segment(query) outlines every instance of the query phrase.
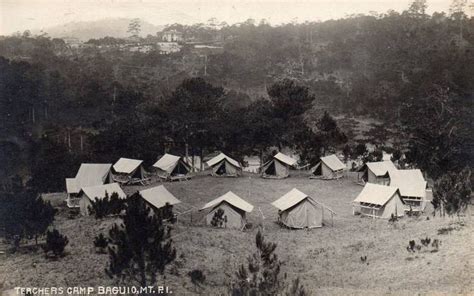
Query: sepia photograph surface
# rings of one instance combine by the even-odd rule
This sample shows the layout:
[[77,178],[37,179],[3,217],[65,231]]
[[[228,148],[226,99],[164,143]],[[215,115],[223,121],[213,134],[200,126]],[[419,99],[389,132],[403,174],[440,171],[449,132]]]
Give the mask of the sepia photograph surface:
[[174,295],[285,296],[334,295],[474,295],[474,201],[472,192],[474,155],[474,3],[470,0],[196,0],[0,0],[0,295]]

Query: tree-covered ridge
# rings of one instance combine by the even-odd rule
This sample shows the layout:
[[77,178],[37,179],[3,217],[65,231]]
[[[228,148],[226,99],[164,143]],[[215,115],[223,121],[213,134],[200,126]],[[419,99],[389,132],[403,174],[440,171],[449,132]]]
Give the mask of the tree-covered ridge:
[[[400,101],[408,95],[423,95],[427,86],[434,82],[447,84],[452,89],[464,92],[472,91],[472,81],[466,78],[473,74],[472,69],[473,19],[454,9],[451,14],[435,13],[430,16],[425,14],[424,4],[417,3],[402,13],[392,11],[378,15],[357,15],[344,19],[321,22],[293,23],[274,27],[265,22],[257,24],[253,20],[233,25],[205,26],[199,23],[193,26],[173,25],[165,29],[183,32],[184,38],[193,42],[213,43],[224,48],[222,52],[196,52],[191,45],[185,45],[181,52],[162,57],[154,51],[148,53],[124,52],[108,46],[130,42],[123,39],[107,38],[87,42],[91,46],[78,50],[72,50],[60,39],[49,39],[44,36],[34,38],[26,33],[21,36],[4,37],[0,44],[0,54],[6,57],[26,58],[33,63],[47,64],[49,69],[54,66],[69,80],[78,81],[67,69],[81,68],[98,79],[100,84],[111,97],[110,85],[115,82],[128,86],[139,87],[150,99],[163,95],[163,89],[172,90],[184,78],[206,73],[211,83],[257,96],[264,94],[267,86],[281,78],[296,78],[304,82],[318,97],[323,105],[339,111],[355,105],[354,111],[378,116],[395,118]],[[151,36],[140,39],[139,43],[156,42],[159,38]],[[77,74],[83,71],[73,71]]]
[[[356,115],[378,119],[384,124],[373,132],[386,138],[389,125],[402,133],[396,140],[410,148],[409,158],[432,175],[437,177],[441,168],[457,169],[472,163],[472,138],[471,127],[474,67],[473,43],[474,19],[464,14],[461,6],[455,4],[449,15],[438,13],[427,15],[425,1],[417,0],[403,13],[389,12],[379,15],[359,15],[337,20],[275,26],[250,20],[241,24],[208,26],[198,24],[194,26],[173,25],[165,29],[183,32],[183,46],[180,52],[162,56],[156,49],[146,53],[121,50],[123,43],[154,43],[159,37],[138,38],[135,29],[133,40],[106,38],[90,41],[82,48],[73,48],[63,40],[25,34],[0,38],[0,115],[1,155],[5,160],[5,175],[20,163],[25,165],[24,172],[41,172],[49,164],[64,164],[48,168],[62,179],[82,160],[112,162],[123,156],[143,159],[150,163],[167,148],[183,155],[186,143],[191,154],[205,154],[217,149],[239,156],[268,153],[267,148],[289,146],[300,153],[304,161],[315,162],[320,154],[355,140],[350,130],[342,131],[337,127],[324,131],[331,121],[322,111],[349,116]],[[223,48],[218,51],[198,51],[192,44],[197,41]],[[33,184],[49,185],[45,182],[33,180]]]

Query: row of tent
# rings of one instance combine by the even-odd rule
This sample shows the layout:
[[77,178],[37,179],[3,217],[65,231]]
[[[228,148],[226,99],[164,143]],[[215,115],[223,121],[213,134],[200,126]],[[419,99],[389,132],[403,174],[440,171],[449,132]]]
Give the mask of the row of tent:
[[[427,202],[427,184],[420,170],[398,170],[390,160],[366,163],[358,171],[358,178],[360,183],[366,186],[353,203],[359,207],[358,213],[376,217],[385,217],[393,215],[402,216],[407,211],[422,212]],[[122,158],[115,164],[82,164],[75,178],[66,179],[66,184],[68,196],[68,207],[78,207],[82,189],[87,191],[88,187],[115,182],[122,184],[128,184],[127,180],[143,177],[145,173],[141,161],[130,159]],[[173,180],[185,178],[189,178],[190,167],[182,157],[166,154],[153,165],[159,177],[166,179]],[[330,155],[321,158],[320,162],[310,170],[310,178],[337,179],[343,176],[346,166],[334,155]],[[285,178],[289,176],[290,167],[295,166],[296,160],[279,152],[269,161],[261,167],[261,175],[265,178]],[[212,176],[220,176],[235,177],[241,175],[242,170],[241,163],[221,153],[207,162]],[[401,201],[394,202],[395,206],[390,206],[391,200],[397,200],[396,195]],[[387,186],[392,188],[387,190]]]
[[[329,217],[332,222],[334,211],[306,194],[295,188],[290,191],[271,204],[278,209],[279,218],[279,222],[286,227],[297,229],[321,227],[329,223]],[[225,223],[221,227],[230,228],[242,229],[247,225],[246,214],[253,211],[255,207],[234,193],[230,191],[225,194],[205,204],[199,211],[208,211],[205,218],[206,224],[211,225],[215,215],[218,211],[222,211]],[[102,199],[109,193],[117,193],[119,198],[127,198],[125,194],[118,183],[112,183],[84,188],[81,194],[80,207],[81,214],[85,216],[89,215],[89,207],[95,199]],[[162,184],[139,192],[141,196],[149,207],[154,210],[158,210],[166,205],[175,205],[182,202],[166,189]]]
[[428,200],[428,194],[432,191],[427,187],[427,182],[419,169],[408,169],[398,170],[390,160],[377,162],[368,162],[358,170],[358,177],[359,181],[364,187],[362,191],[354,201],[354,213],[380,218],[391,218],[392,216],[401,217],[408,211],[415,212],[423,212]]
[[[66,179],[66,189],[68,196],[67,201],[69,207],[78,207],[78,197],[83,188],[110,183],[118,183],[122,185],[129,185],[138,184],[145,185],[154,176],[170,181],[183,180],[191,179],[191,166],[187,163],[183,157],[177,156],[170,154],[164,154],[152,167],[152,172],[147,172],[144,168],[142,160],[126,158],[121,158],[114,164],[83,163],[80,167],[75,177]],[[212,176],[221,177],[239,177],[242,173],[242,167],[240,163],[223,153],[221,153],[206,162]],[[279,152],[269,161],[262,166],[262,177],[267,178],[283,178],[288,177],[290,167],[295,165],[297,161],[294,159]]]

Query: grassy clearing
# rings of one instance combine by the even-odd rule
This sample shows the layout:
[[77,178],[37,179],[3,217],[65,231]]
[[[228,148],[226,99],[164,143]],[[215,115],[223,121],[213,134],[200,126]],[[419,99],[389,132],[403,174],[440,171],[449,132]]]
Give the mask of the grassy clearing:
[[[202,269],[206,276],[206,283],[200,293],[215,295],[226,292],[236,270],[255,249],[254,243],[257,225],[262,225],[267,239],[278,243],[277,254],[285,262],[283,272],[291,279],[299,276],[311,294],[326,295],[437,294],[469,294],[474,292],[472,277],[474,263],[472,244],[472,223],[468,218],[463,225],[448,218],[405,218],[393,225],[385,221],[352,216],[352,201],[362,188],[348,179],[334,181],[308,180],[304,175],[297,174],[285,180],[265,180],[253,175],[229,179],[218,179],[205,176],[199,176],[190,181],[165,184],[168,189],[186,205],[177,206],[176,211],[184,211],[192,207],[197,208],[230,190],[253,204],[256,208],[247,218],[256,228],[247,232],[210,228],[203,226],[204,213],[194,211],[180,216],[178,224],[174,228],[173,234],[178,256],[175,266],[171,267],[164,282],[172,288],[175,295],[194,294],[195,288],[186,274],[193,269]],[[57,262],[45,259],[41,251],[9,255],[0,258],[0,281],[6,289],[18,286],[93,286],[114,284],[103,272],[108,260],[108,255],[96,254],[93,249],[92,238],[100,232],[106,232],[115,219],[96,221],[91,217],[69,218],[63,209],[57,218],[56,226],[69,237],[68,255]],[[334,225],[309,231],[302,230],[294,231],[281,228],[275,223],[278,211],[269,204],[294,187],[309,194],[335,211]],[[439,252],[432,253],[429,247],[413,254],[405,250],[409,240],[416,240],[418,244],[426,236],[442,240]],[[137,187],[126,187],[127,194],[143,188]],[[457,229],[438,235],[439,229]],[[361,262],[360,256],[367,256],[367,262]]]

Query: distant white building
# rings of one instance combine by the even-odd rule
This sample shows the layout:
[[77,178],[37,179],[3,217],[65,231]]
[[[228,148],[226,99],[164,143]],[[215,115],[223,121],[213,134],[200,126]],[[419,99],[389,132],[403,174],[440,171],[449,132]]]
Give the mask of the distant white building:
[[160,54],[169,54],[173,53],[180,52],[181,48],[181,46],[176,42],[158,42],[157,44]]
[[78,38],[72,37],[64,37],[62,38],[68,47],[73,48],[78,48],[83,47],[84,43],[80,40]]
[[154,48],[152,45],[139,45],[135,46],[132,46],[127,49],[131,52],[136,52],[147,53],[151,52]]
[[251,157],[245,156],[244,159],[244,163],[248,164],[247,165],[243,167],[243,171],[254,173],[259,173],[259,170],[261,166],[260,159],[258,156],[249,156]]
[[182,33],[175,30],[171,30],[169,31],[163,32],[162,40],[166,42],[179,42],[183,41],[183,35]]

